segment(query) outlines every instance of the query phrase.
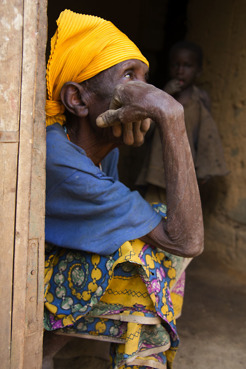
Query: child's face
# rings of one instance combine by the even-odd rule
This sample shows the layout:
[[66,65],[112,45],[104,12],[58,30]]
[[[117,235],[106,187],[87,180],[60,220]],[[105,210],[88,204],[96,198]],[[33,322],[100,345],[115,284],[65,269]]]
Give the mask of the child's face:
[[180,84],[181,90],[184,90],[194,84],[196,77],[200,74],[201,70],[197,62],[197,58],[196,54],[192,51],[185,49],[181,49],[175,51],[171,57],[170,62],[170,75],[172,79],[177,79]]

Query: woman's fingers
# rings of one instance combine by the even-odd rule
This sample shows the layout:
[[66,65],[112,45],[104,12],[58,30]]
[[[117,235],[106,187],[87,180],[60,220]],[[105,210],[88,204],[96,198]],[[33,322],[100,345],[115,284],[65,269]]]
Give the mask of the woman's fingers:
[[118,123],[119,124],[117,124],[113,126],[112,125],[112,130],[114,137],[118,138],[122,136],[122,125]]
[[105,112],[101,114],[97,117],[96,122],[97,126],[101,128],[105,128],[107,127],[121,124],[121,122],[119,116],[119,109],[116,110],[110,109]]
[[140,128],[143,133],[145,134],[149,129],[151,124],[151,119],[149,118],[144,119],[141,123],[141,128]]
[[143,143],[145,134],[148,130],[150,126],[150,119],[145,119],[142,121],[122,123],[119,117],[120,112],[121,108],[120,109],[114,110],[110,109],[99,116],[96,121],[98,127],[103,128],[112,126],[112,130],[114,137],[118,138],[122,136],[124,144],[129,145],[139,146]]
[[127,123],[122,127],[123,129],[123,142],[127,145],[133,145],[134,143],[134,137],[135,139],[133,132],[133,127],[134,123]]

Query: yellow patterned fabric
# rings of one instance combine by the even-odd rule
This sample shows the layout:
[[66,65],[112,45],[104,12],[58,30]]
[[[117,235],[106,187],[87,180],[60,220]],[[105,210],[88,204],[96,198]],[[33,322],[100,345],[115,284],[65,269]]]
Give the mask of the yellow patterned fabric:
[[171,368],[179,342],[175,319],[180,315],[183,301],[184,285],[184,271],[190,260],[172,255],[145,244],[139,240],[134,240],[123,244],[116,253],[106,256],[92,254],[81,251],[70,250],[47,246],[46,254],[45,283],[45,317],[44,321],[45,329],[62,334],[68,334],[79,337],[91,338],[112,342],[112,367],[116,369],[135,368],[151,368],[162,369]]
[[136,46],[129,38],[110,22],[98,17],[82,14],[78,14],[66,9],[60,15],[57,21],[57,29],[51,41],[51,50],[47,68],[47,72],[46,76],[47,82],[46,121],[47,126],[56,122],[62,124],[65,120],[64,114],[65,109],[60,100],[60,92],[63,85],[69,81],[80,83],[117,64],[123,61],[131,59],[136,59],[141,61],[148,65],[148,62]]

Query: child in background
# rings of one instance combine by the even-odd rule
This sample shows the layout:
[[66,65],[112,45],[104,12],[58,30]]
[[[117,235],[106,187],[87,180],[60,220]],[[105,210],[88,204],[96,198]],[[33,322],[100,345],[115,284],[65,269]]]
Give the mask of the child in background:
[[[185,124],[193,158],[197,177],[199,184],[205,183],[209,178],[216,176],[225,176],[228,172],[224,158],[221,140],[215,123],[210,112],[210,100],[207,93],[195,85],[195,81],[202,71],[202,61],[203,57],[201,48],[196,44],[186,41],[182,41],[172,46],[169,57],[169,67],[171,80],[164,86],[164,91],[171,95],[184,106]],[[151,141],[151,146],[145,159],[144,166],[141,171],[137,181],[137,185],[147,186],[146,199],[151,202],[156,201],[165,201],[165,187],[163,187],[163,176],[164,172],[163,163],[161,157],[161,144],[158,130],[155,128]]]

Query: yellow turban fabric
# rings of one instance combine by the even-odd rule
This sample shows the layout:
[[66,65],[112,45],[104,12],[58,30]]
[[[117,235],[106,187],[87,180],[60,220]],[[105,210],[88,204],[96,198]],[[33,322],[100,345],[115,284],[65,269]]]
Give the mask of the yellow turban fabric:
[[57,21],[57,29],[51,40],[51,50],[46,73],[47,85],[46,116],[46,126],[58,121],[61,125],[65,120],[64,111],[66,110],[60,100],[60,92],[63,85],[69,81],[80,83],[117,64],[128,59],[137,59],[149,65],[147,60],[133,42],[123,33],[110,22],[98,17],[75,13],[69,10],[64,10],[60,15]]

